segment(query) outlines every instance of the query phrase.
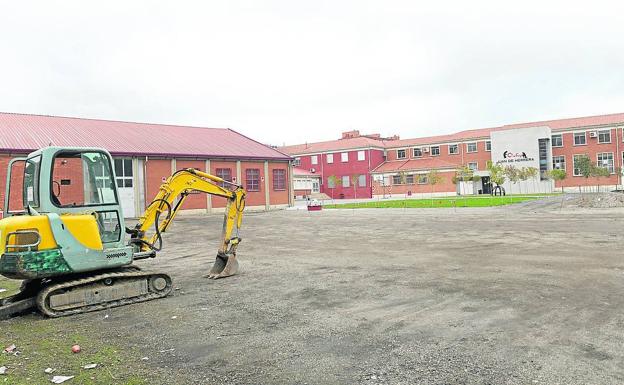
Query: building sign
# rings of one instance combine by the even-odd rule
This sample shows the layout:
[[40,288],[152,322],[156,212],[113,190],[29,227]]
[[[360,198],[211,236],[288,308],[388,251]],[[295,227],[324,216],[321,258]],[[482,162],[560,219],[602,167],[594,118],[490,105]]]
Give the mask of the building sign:
[[507,163],[526,162],[533,162],[536,160],[532,157],[529,157],[525,151],[517,152],[509,151],[507,150],[503,152],[503,158],[496,161],[497,164]]

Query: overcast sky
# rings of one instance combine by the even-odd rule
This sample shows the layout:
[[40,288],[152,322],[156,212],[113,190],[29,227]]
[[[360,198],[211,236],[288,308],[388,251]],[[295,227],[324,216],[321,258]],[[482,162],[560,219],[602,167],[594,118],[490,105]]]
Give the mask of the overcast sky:
[[522,1],[352,1],[240,1],[232,0],[210,1],[18,1],[0,1],[0,111],[233,128],[264,143],[279,145],[335,139],[345,130],[358,129],[364,133],[398,134],[406,138],[534,120],[624,112],[624,27],[622,2]]

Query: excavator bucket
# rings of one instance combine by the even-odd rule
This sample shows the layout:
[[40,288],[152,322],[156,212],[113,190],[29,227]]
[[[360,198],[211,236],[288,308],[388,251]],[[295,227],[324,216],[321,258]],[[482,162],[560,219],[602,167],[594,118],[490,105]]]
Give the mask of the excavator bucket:
[[237,259],[235,254],[223,254],[219,253],[216,258],[214,263],[210,271],[207,275],[208,278],[213,279],[217,279],[226,277],[234,275],[238,273],[239,268]]

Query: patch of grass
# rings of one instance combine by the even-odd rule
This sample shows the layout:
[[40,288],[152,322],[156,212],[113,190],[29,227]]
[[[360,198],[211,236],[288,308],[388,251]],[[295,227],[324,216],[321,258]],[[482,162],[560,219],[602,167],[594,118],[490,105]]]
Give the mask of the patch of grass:
[[6,289],[7,291],[0,293],[0,299],[7,297],[16,293],[19,289],[21,285],[21,281],[17,280],[11,280],[0,276],[0,289]]
[[377,208],[442,208],[465,207],[485,207],[500,206],[532,200],[538,199],[540,195],[515,195],[517,196],[493,197],[489,196],[485,197],[444,197],[429,199],[382,200],[353,203],[326,205],[323,207],[333,209]]
[[[69,318],[59,319],[47,319],[34,314],[0,322],[0,349],[15,343],[20,354],[0,353],[0,366],[7,366],[7,374],[0,377],[0,384],[48,384],[54,375],[75,376],[68,384],[87,384],[91,385],[118,384],[141,385],[155,383],[140,359],[139,352],[123,348],[104,339],[95,333],[87,331],[79,331]],[[81,345],[82,351],[76,355],[70,351],[73,344]],[[82,369],[87,364],[99,364],[96,369]],[[55,369],[54,373],[48,375],[43,371],[47,368]]]

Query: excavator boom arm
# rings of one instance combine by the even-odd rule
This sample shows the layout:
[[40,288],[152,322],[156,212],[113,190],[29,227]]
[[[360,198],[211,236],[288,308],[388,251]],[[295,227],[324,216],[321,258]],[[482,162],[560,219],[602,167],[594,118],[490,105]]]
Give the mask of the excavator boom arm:
[[[220,246],[215,264],[209,274],[210,278],[218,278],[234,274],[236,266],[235,255],[237,246],[240,241],[238,234],[241,227],[246,193],[242,187],[210,174],[194,169],[184,169],[176,172],[167,179],[160,187],[159,192],[140,218],[134,229],[129,231],[132,235],[131,242],[139,246],[139,252],[158,251],[162,245],[161,234],[165,232],[190,193],[196,191],[227,198]],[[217,183],[234,186],[233,190],[223,187]],[[150,236],[147,235],[148,231],[153,228],[155,233]],[[161,218],[162,213],[166,213],[165,219]]]

